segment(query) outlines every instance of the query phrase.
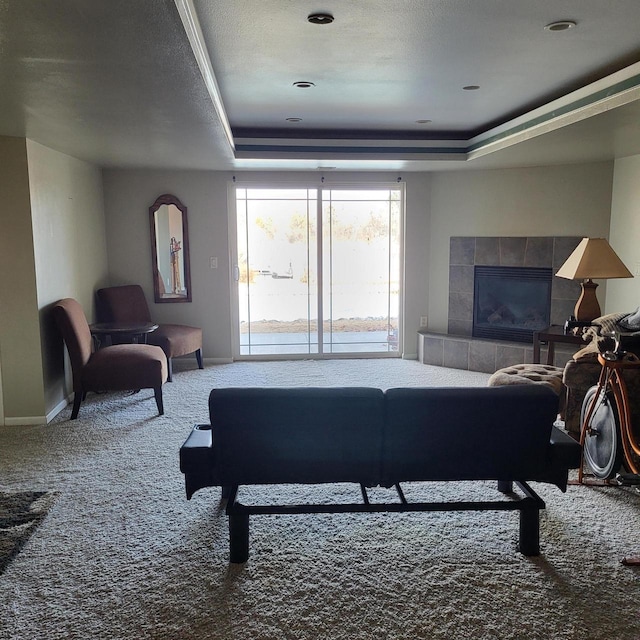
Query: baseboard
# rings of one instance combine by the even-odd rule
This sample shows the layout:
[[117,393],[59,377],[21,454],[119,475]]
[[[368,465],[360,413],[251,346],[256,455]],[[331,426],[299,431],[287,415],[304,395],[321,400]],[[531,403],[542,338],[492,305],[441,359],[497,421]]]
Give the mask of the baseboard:
[[62,410],[66,408],[70,401],[71,396],[62,400],[52,409],[47,413],[46,418],[47,424],[57,416]]
[[4,422],[5,426],[24,426],[43,425],[47,425],[47,420],[46,416],[20,417],[9,417],[5,416]]
[[203,361],[204,364],[207,365],[232,364],[234,362],[233,358],[204,358]]
[[418,354],[416,353],[403,353],[402,355],[402,359],[407,360],[417,360],[418,358]]
[[5,417],[4,422],[5,426],[17,426],[44,425],[50,423],[68,404],[70,400],[68,397],[62,400],[45,415],[47,416],[21,417]]

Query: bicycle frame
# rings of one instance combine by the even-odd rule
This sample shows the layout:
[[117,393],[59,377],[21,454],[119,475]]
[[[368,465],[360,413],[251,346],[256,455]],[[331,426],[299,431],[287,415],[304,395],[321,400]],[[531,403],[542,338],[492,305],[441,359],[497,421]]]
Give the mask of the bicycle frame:
[[[640,467],[634,459],[634,455],[640,458],[640,445],[636,440],[633,432],[629,399],[627,388],[623,375],[625,369],[640,368],[640,359],[631,353],[616,350],[616,351],[598,355],[598,360],[602,367],[597,386],[597,390],[587,411],[581,430],[580,445],[584,448],[587,434],[591,435],[592,431],[590,426],[592,418],[601,398],[608,393],[612,393],[618,412],[618,418],[616,425],[619,431],[623,450],[623,464],[632,474],[640,474]],[[578,482],[583,483],[584,473],[584,463],[579,470]]]

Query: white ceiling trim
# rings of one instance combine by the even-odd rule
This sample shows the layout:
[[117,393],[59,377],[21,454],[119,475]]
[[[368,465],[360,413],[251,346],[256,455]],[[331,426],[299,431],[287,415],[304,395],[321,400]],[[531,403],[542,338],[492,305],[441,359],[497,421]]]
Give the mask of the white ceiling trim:
[[640,63],[636,63],[622,70],[564,96],[526,114],[483,133],[467,141],[468,149],[468,159],[473,159],[570,125],[640,99]]
[[174,0],[190,44],[203,78],[217,115],[222,126],[227,140],[232,150],[235,151],[235,143],[229,122],[207,48],[204,42],[204,38],[196,10],[191,0]]

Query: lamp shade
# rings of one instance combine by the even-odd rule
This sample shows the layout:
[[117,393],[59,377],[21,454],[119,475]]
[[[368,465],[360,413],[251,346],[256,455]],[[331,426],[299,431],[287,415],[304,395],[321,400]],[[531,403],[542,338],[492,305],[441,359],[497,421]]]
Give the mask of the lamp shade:
[[601,315],[600,307],[595,293],[598,285],[591,279],[627,278],[633,276],[604,238],[584,238],[555,275],[563,278],[575,280],[581,280],[581,294],[575,306],[574,317],[578,322],[590,322]]
[[577,280],[619,278],[634,277],[604,238],[584,238],[555,275],[563,278]]

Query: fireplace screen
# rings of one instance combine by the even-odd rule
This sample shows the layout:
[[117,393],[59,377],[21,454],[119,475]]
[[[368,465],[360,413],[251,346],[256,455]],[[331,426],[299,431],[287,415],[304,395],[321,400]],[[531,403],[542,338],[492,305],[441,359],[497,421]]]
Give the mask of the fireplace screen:
[[532,342],[533,332],[548,327],[550,320],[552,270],[548,268],[532,268],[475,266],[474,282],[473,337],[524,342]]

